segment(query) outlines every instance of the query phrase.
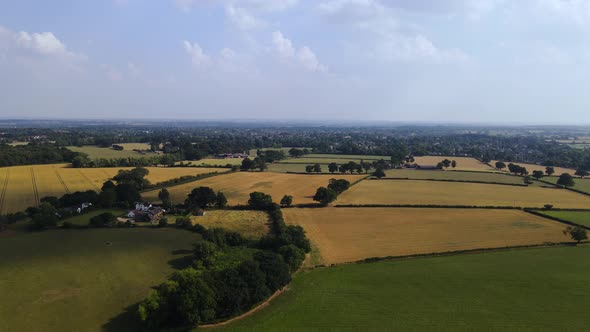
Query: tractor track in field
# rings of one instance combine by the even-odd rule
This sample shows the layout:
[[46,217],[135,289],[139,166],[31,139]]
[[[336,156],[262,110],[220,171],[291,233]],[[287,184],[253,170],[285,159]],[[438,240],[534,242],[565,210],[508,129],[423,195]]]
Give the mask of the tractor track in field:
[[31,178],[33,187],[33,192],[36,206],[38,206],[40,203],[40,199],[39,195],[38,188],[34,171],[34,169],[32,166],[30,169],[31,174]]
[[0,212],[1,214],[4,210],[4,206],[8,184],[10,173],[10,169],[8,168],[7,167],[5,176],[2,187],[0,191]]
[[100,192],[100,189],[93,180],[92,182],[89,177],[80,170],[82,169],[78,169],[79,174],[87,181],[88,181],[93,188],[97,191]]
[[57,169],[54,169],[55,173],[58,179],[64,188],[65,192],[69,194],[71,192],[67,186],[63,179],[59,173]]

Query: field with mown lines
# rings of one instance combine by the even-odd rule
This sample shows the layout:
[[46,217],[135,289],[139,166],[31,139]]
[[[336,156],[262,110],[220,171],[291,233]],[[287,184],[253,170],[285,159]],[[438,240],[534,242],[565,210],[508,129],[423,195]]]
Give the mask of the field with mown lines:
[[[526,168],[530,175],[535,170],[539,170],[545,173],[546,167],[546,166],[524,163],[512,162],[513,163],[513,164],[518,165],[522,167],[526,167]],[[552,176],[558,176],[564,173],[568,173],[572,175],[572,176],[576,176],[573,174],[577,171],[576,170],[567,168],[559,167],[554,167],[555,172]],[[494,166],[497,161],[498,160],[494,160],[489,163]],[[508,168],[506,168],[502,171],[508,172]],[[503,162],[507,165],[511,163],[511,162],[507,162]]]
[[[217,191],[222,191],[226,196],[230,205],[247,204],[250,192],[260,191],[272,196],[274,202],[279,202],[283,195],[293,195],[293,204],[314,203],[313,197],[318,187],[327,186],[331,178],[346,179],[352,183],[353,182],[364,177],[356,175],[311,175],[285,174],[266,172],[237,172],[228,174],[216,176],[193,182],[168,188],[172,198],[173,202],[178,203],[183,202],[192,189],[202,186],[210,187]],[[142,194],[145,200],[158,201],[158,190],[154,190]]]
[[379,204],[426,205],[456,205],[489,206],[542,207],[546,204],[552,204],[558,208],[590,208],[590,197],[563,189],[555,188],[531,187],[523,187],[489,184],[402,180],[368,180],[361,182],[339,196],[335,204],[354,204],[358,205]]
[[495,183],[518,184],[523,184],[523,178],[502,173],[482,172],[447,171],[439,170],[422,170],[400,169],[394,169],[390,170],[385,170],[386,178],[430,179],[439,180],[470,181],[474,181]]
[[373,257],[398,256],[483,248],[492,248],[521,245],[540,244],[547,242],[563,242],[569,240],[562,232],[567,225],[516,210],[407,208],[325,208],[323,209],[287,209],[283,211],[287,223],[301,225],[305,229],[308,236],[317,247],[323,264],[351,262]]
[[478,171],[494,171],[494,169],[488,165],[474,158],[468,157],[439,156],[423,156],[419,157],[415,157],[415,162],[419,165],[425,165],[436,166],[437,164],[445,159],[454,160],[458,163],[456,168],[449,167],[448,170],[455,170]]
[[37,195],[34,189],[31,173],[32,166],[18,166],[14,167],[11,167],[5,171],[9,174],[6,189],[5,196],[3,200],[2,214],[21,211],[27,207],[37,205]]

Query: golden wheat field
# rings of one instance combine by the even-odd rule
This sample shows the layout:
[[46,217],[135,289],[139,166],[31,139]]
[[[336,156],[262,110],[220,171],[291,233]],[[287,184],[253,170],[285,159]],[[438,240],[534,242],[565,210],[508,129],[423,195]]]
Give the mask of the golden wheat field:
[[[238,172],[224,175],[216,176],[193,182],[168,188],[173,202],[179,203],[184,201],[192,189],[202,186],[210,187],[217,191],[222,191],[226,196],[230,205],[247,204],[251,192],[258,191],[263,192],[272,196],[275,202],[279,202],[283,195],[293,195],[293,204],[298,204],[313,203],[313,197],[318,187],[327,186],[331,178],[346,179],[351,182],[355,181],[364,177],[364,175],[313,175],[285,174],[266,172]],[[157,201],[158,191],[154,190],[143,194],[144,199],[148,200]]]
[[516,210],[465,209],[377,208],[344,208],[300,209],[283,209],[286,223],[300,225],[304,228],[314,247],[320,251],[314,259],[315,264],[329,264],[351,262],[373,257],[397,256],[455,251],[460,250],[539,244],[550,242],[561,242],[569,240],[562,232],[566,225]]
[[[28,207],[37,205],[40,199],[46,196],[60,196],[66,193],[89,190],[99,190],[104,182],[115,175],[121,169],[132,169],[130,168],[72,168],[65,164],[53,164],[49,165],[20,166],[0,168],[0,214],[22,211]],[[224,171],[216,168],[170,168],[148,167],[149,172],[147,179],[153,184],[187,175],[194,175]]]
[[437,164],[445,159],[454,160],[457,162],[457,167],[453,168],[449,167],[448,170],[478,171],[494,171],[494,169],[488,165],[474,158],[468,157],[437,156],[422,156],[420,157],[415,157],[415,163],[422,165],[427,165],[436,166]]
[[[524,163],[514,163],[512,164],[518,165],[522,167],[525,167],[529,173],[531,175],[533,171],[538,170],[545,172],[546,168],[546,166]],[[564,173],[568,173],[572,175],[572,176],[576,176],[575,175],[576,170],[567,168],[559,167],[554,167],[555,173],[552,175],[557,176],[558,176]],[[498,161],[494,160],[490,163],[493,165]],[[506,168],[502,171],[508,172],[508,168]],[[505,162],[506,166],[507,165],[511,162]]]
[[426,205],[457,205],[492,206],[542,207],[546,204],[551,204],[559,208],[590,208],[590,198],[584,195],[558,188],[528,187],[489,184],[423,181],[401,180],[367,180],[361,182],[339,196],[336,204],[354,204],[358,205],[377,204]]

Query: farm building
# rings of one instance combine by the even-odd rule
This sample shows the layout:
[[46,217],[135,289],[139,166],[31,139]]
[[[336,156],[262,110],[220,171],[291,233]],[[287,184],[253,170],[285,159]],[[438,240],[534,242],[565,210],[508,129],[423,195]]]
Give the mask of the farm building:
[[147,202],[140,202],[136,204],[135,209],[128,212],[127,217],[137,222],[146,222],[157,223],[164,214],[165,210],[159,207],[154,207],[151,203]]

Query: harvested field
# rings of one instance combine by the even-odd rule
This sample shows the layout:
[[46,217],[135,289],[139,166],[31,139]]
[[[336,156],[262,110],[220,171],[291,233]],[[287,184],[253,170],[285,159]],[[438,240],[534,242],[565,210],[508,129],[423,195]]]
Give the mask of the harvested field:
[[[293,204],[298,204],[313,203],[312,198],[317,188],[322,186],[326,186],[331,178],[346,179],[351,182],[361,179],[364,176],[352,175],[337,175],[333,176],[321,175],[312,175],[284,174],[265,172],[238,172],[229,174],[212,177],[186,184],[170,187],[168,189],[171,195],[172,201],[176,203],[183,202],[192,189],[202,186],[207,186],[212,188],[217,191],[222,191],[226,196],[230,205],[247,204],[250,192],[259,191],[272,195],[274,202],[279,202],[283,195],[293,195]],[[158,190],[146,192],[142,195],[145,199],[153,201],[158,201]]]
[[[0,214],[22,211],[30,206],[35,206],[41,198],[48,196],[59,196],[77,191],[94,190],[98,191],[106,180],[116,175],[120,168],[72,168],[65,164],[53,164],[49,165],[20,166],[0,168]],[[150,172],[147,177],[150,182],[156,183],[187,175],[194,175],[224,171],[224,169],[212,168],[171,168],[147,167]]]
[[[545,172],[546,168],[546,166],[532,164],[524,163],[519,163],[513,162],[513,164],[518,165],[522,167],[525,167],[529,173],[531,175],[533,171],[538,170]],[[556,176],[560,175],[564,173],[568,173],[574,176],[575,171],[576,170],[567,168],[559,167],[554,167],[555,171],[554,176]],[[489,163],[493,165],[498,161],[494,160]],[[511,162],[503,162],[507,165]],[[508,172],[507,168],[503,171]]]
[[488,184],[403,180],[366,180],[354,186],[340,196],[336,204],[353,204],[357,205],[380,204],[423,205],[456,205],[489,206],[542,207],[546,204],[552,204],[558,208],[590,208],[590,197],[563,189],[556,188],[530,187],[522,187]]
[[301,225],[306,231],[308,236],[319,249],[324,264],[350,262],[372,257],[397,256],[482,248],[490,248],[569,241],[562,232],[566,225],[516,210],[466,209],[379,208],[325,208],[323,209],[287,209],[283,211],[287,223]]
[[468,157],[439,156],[424,156],[420,157],[415,157],[415,162],[419,165],[429,165],[436,166],[440,162],[445,159],[454,160],[457,162],[457,167],[453,169],[454,168],[448,168],[448,170],[478,171],[494,171],[494,169],[488,165],[474,158]]
[[208,228],[225,228],[225,229],[238,232],[245,237],[252,239],[258,239],[263,236],[268,234],[269,230],[269,218],[267,213],[263,211],[246,211],[224,210],[213,210],[206,212],[205,216],[192,216],[191,219],[194,224],[200,224]]
[[509,174],[486,172],[468,172],[454,171],[432,170],[391,169],[393,170],[385,170],[386,178],[396,178],[419,179],[426,179],[460,181],[470,181],[494,183],[516,184],[523,185],[523,177],[507,175]]

